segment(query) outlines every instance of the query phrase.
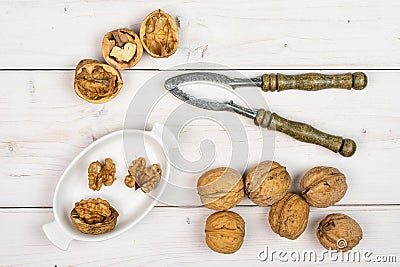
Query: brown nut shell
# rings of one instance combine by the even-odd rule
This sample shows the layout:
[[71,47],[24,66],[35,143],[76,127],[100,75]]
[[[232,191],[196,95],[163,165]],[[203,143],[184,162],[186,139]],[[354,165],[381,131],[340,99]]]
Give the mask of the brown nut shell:
[[270,209],[269,216],[269,222],[272,230],[276,233],[283,237],[293,240],[297,238],[303,233],[306,228],[308,222],[309,212],[310,208],[306,201],[300,196],[296,194],[291,193],[287,193],[282,199],[272,205]]
[[82,200],[76,203],[74,209],[71,211],[70,216],[73,225],[82,233],[95,235],[105,233],[111,231],[115,228],[119,214],[107,201],[99,198],[95,199]]
[[140,29],[140,38],[142,42],[144,48],[152,57],[159,58],[165,58],[170,56],[175,53],[178,47],[179,40],[178,31],[178,27],[174,19],[168,14],[160,9],[153,12],[146,17],[142,23]]
[[327,216],[320,222],[316,232],[319,242],[327,249],[331,249],[341,251],[347,251],[352,249],[359,243],[363,236],[362,230],[359,224],[355,220],[348,216],[344,214],[335,213]]
[[290,188],[291,186],[291,178],[285,167],[281,166],[279,163],[272,161],[264,161],[250,171],[247,175],[245,179],[245,187],[246,193],[249,197],[251,201],[260,206],[266,206],[274,204],[277,201],[283,198]]
[[204,206],[210,209],[219,210],[227,210],[237,205],[241,200],[244,196],[244,185],[241,174],[237,171],[231,168],[222,167],[210,170],[201,175],[197,183],[198,193],[202,202]]
[[114,98],[120,91],[123,85],[122,77],[119,71],[108,65],[95,60],[85,59],[79,62],[75,70],[74,89],[77,95],[88,102],[98,104],[104,103]]
[[321,208],[327,207],[333,205],[342,199],[345,194],[347,190],[347,185],[345,176],[340,171],[335,168],[331,167],[323,167],[321,166],[313,168],[306,173],[303,177],[300,183],[300,187],[302,191],[302,195],[309,204],[309,205]]
[[240,249],[244,239],[245,233],[245,223],[242,217],[238,214],[234,212],[230,211],[221,211],[212,214],[207,218],[206,223],[205,231],[206,237],[205,239],[208,247],[216,252],[226,254],[230,254],[235,252]]
[[142,56],[143,52],[143,47],[140,39],[138,35],[133,31],[125,28],[121,28],[107,33],[104,35],[102,43],[102,53],[104,58],[107,63],[115,68],[120,70],[129,69],[136,65],[140,60]]

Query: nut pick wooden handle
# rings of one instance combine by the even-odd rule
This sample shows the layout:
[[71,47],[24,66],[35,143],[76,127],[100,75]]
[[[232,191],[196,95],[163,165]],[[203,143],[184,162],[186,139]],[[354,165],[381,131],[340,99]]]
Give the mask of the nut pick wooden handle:
[[264,74],[262,77],[262,91],[281,91],[291,89],[296,89],[308,91],[314,91],[331,88],[346,89],[350,89],[361,90],[365,88],[367,84],[367,77],[365,73],[361,72],[357,72],[353,73],[347,73],[343,74],[331,75],[315,73],[311,73],[295,75],[271,74]]
[[356,149],[356,144],[353,140],[349,139],[345,139],[341,137],[328,134],[318,130],[307,124],[299,122],[293,121],[288,120],[280,116],[275,113],[272,113],[263,109],[259,109],[256,116],[254,123],[259,126],[272,130],[275,130],[286,134],[300,141],[319,145],[331,150],[336,153],[340,153],[342,156],[349,157],[355,153]]

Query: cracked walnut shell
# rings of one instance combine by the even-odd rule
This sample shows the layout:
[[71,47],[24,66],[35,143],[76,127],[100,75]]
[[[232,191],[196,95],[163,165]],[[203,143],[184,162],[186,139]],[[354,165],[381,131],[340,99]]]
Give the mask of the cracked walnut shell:
[[222,168],[218,168],[210,170],[201,175],[197,183],[197,187],[201,202],[203,203],[206,208],[217,210],[227,210],[237,205],[241,201],[244,196],[244,185],[241,174],[237,171],[231,168],[220,167]]
[[219,253],[230,254],[235,252],[240,249],[244,239],[245,233],[245,223],[242,217],[238,214],[234,212],[230,211],[220,211],[211,215],[207,218],[206,223],[205,232],[206,236],[205,240],[209,248]]
[[310,208],[306,201],[300,196],[296,194],[291,193],[287,193],[282,199],[272,205],[270,209],[269,216],[269,222],[272,230],[276,233],[283,237],[293,240],[297,238],[303,233],[306,228],[308,222],[309,212]]
[[70,217],[73,224],[80,232],[87,234],[91,234],[95,235],[105,233],[113,230],[116,224],[119,215],[117,211],[109,204],[109,202],[100,198],[95,199],[82,200],[75,203],[75,207],[71,212]]
[[249,197],[251,201],[260,206],[266,206],[274,204],[277,201],[283,198],[290,188],[291,186],[291,178],[285,167],[281,166],[279,163],[272,161],[264,161],[250,171],[247,175],[245,179],[245,187],[246,193]]
[[142,57],[143,49],[141,41],[137,34],[133,31],[125,28],[121,28],[107,33],[104,37],[102,43],[102,53],[104,58],[107,63],[115,68],[120,70],[129,69],[136,65]]
[[119,71],[108,65],[95,60],[85,59],[80,61],[75,70],[74,89],[77,95],[88,102],[97,104],[104,103],[111,100],[118,94],[121,89],[123,84],[121,75]]
[[309,204],[316,207],[322,208],[327,207],[333,205],[342,199],[345,194],[347,190],[347,185],[345,176],[340,171],[335,168],[331,167],[315,167],[308,171],[303,177],[300,183],[300,187],[302,191],[302,195]]
[[147,16],[142,23],[140,29],[140,38],[142,42],[144,48],[152,57],[159,58],[165,58],[170,56],[175,53],[178,47],[179,38],[178,33],[178,27],[176,23],[172,17],[168,14],[160,9],[158,9]]
[[125,184],[129,187],[141,188],[144,193],[148,193],[151,192],[161,179],[161,170],[159,164],[154,164],[151,166],[146,168],[146,160],[142,157],[132,161],[132,166],[129,166],[128,171],[129,174],[125,177]]
[[359,243],[363,236],[362,230],[359,224],[355,220],[348,216],[344,214],[337,214],[331,214],[327,216],[320,222],[316,232],[319,242],[327,249],[331,249],[341,251],[347,251],[352,249]]
[[113,184],[113,182],[117,179],[115,178],[116,168],[115,163],[113,162],[111,158],[107,158],[106,157],[105,162],[103,166],[99,161],[92,162],[89,166],[88,170],[88,174],[89,188],[90,188],[95,191],[99,191],[101,189],[102,185],[109,186]]

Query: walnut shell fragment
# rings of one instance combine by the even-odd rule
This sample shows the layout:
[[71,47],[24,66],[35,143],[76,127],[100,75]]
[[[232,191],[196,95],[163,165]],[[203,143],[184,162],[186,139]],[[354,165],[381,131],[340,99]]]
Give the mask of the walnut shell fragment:
[[174,19],[168,14],[160,9],[153,12],[146,17],[142,23],[140,29],[140,38],[142,42],[144,48],[152,57],[159,58],[165,58],[170,56],[175,53],[178,47],[179,38],[178,33],[178,27]]
[[95,199],[82,200],[75,203],[75,206],[71,212],[70,217],[73,224],[80,232],[87,234],[91,234],[95,235],[105,233],[111,231],[115,228],[119,214],[109,203],[109,202],[100,198]]
[[74,89],[77,95],[88,102],[98,104],[107,102],[114,98],[120,91],[123,85],[122,77],[119,71],[108,65],[95,60],[85,59],[80,61],[75,70]]
[[272,161],[264,161],[250,171],[247,175],[245,179],[245,185],[246,193],[249,197],[251,201],[260,206],[266,206],[274,204],[277,201],[283,198],[290,188],[291,186],[291,178],[285,167],[276,162]]
[[140,188],[144,193],[148,193],[152,191],[161,179],[161,169],[158,164],[154,164],[151,166],[146,168],[146,160],[141,157],[131,162],[133,166],[129,166],[128,170],[128,174],[125,178],[125,184],[129,187],[135,187],[136,189]]
[[104,58],[107,63],[115,68],[120,70],[129,69],[136,65],[140,60],[142,56],[143,51],[143,47],[139,37],[134,31],[125,28],[121,28],[110,32],[104,35],[102,43],[102,53]]
[[219,211],[209,216],[206,221],[206,225],[205,230],[206,236],[205,240],[209,248],[219,253],[230,254],[235,252],[240,249],[244,239],[245,233],[245,223],[242,217],[238,214],[234,212],[230,211]]
[[269,222],[272,230],[276,233],[283,237],[293,240],[297,238],[303,233],[306,228],[308,222],[309,212],[310,208],[306,201],[300,196],[296,194],[291,193],[287,193],[282,199],[272,205],[270,209],[269,216]]
[[198,193],[201,201],[206,208],[217,210],[227,210],[237,205],[241,201],[244,196],[244,185],[241,174],[237,171],[231,168],[222,167],[207,171],[199,177],[197,184]]
[[315,167],[308,171],[303,177],[300,183],[300,187],[302,191],[302,195],[309,204],[316,207],[322,208],[327,207],[333,205],[342,199],[345,194],[347,190],[347,185],[345,176],[340,171],[335,168],[331,167]]
[[88,174],[89,188],[95,191],[99,191],[101,189],[102,185],[109,186],[113,184],[113,182],[117,179],[115,178],[116,168],[115,163],[113,162],[111,158],[106,158],[103,166],[99,161],[92,162],[89,166],[88,170]]
[[319,242],[327,249],[331,249],[341,251],[347,251],[352,249],[359,243],[363,236],[362,230],[359,224],[353,219],[347,215],[343,214],[335,213],[337,214],[331,214],[327,216],[320,222],[316,232]]

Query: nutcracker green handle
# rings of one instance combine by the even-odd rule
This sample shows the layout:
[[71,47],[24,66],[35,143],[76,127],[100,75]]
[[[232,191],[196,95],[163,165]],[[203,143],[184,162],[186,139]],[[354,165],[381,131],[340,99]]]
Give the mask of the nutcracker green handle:
[[262,77],[262,90],[267,92],[268,91],[281,91],[291,89],[296,89],[308,91],[314,91],[331,88],[346,89],[350,89],[361,90],[365,88],[367,84],[367,77],[365,73],[361,72],[357,72],[353,73],[349,73],[333,75],[315,73],[311,73],[295,75],[271,74],[264,74]]
[[319,145],[331,150],[336,153],[340,153],[343,157],[350,157],[355,153],[356,149],[356,144],[353,140],[349,139],[345,139],[341,137],[328,134],[318,130],[307,124],[299,122],[288,120],[280,116],[275,113],[272,113],[263,109],[258,109],[254,123],[259,126],[284,133],[300,141],[313,144]]

